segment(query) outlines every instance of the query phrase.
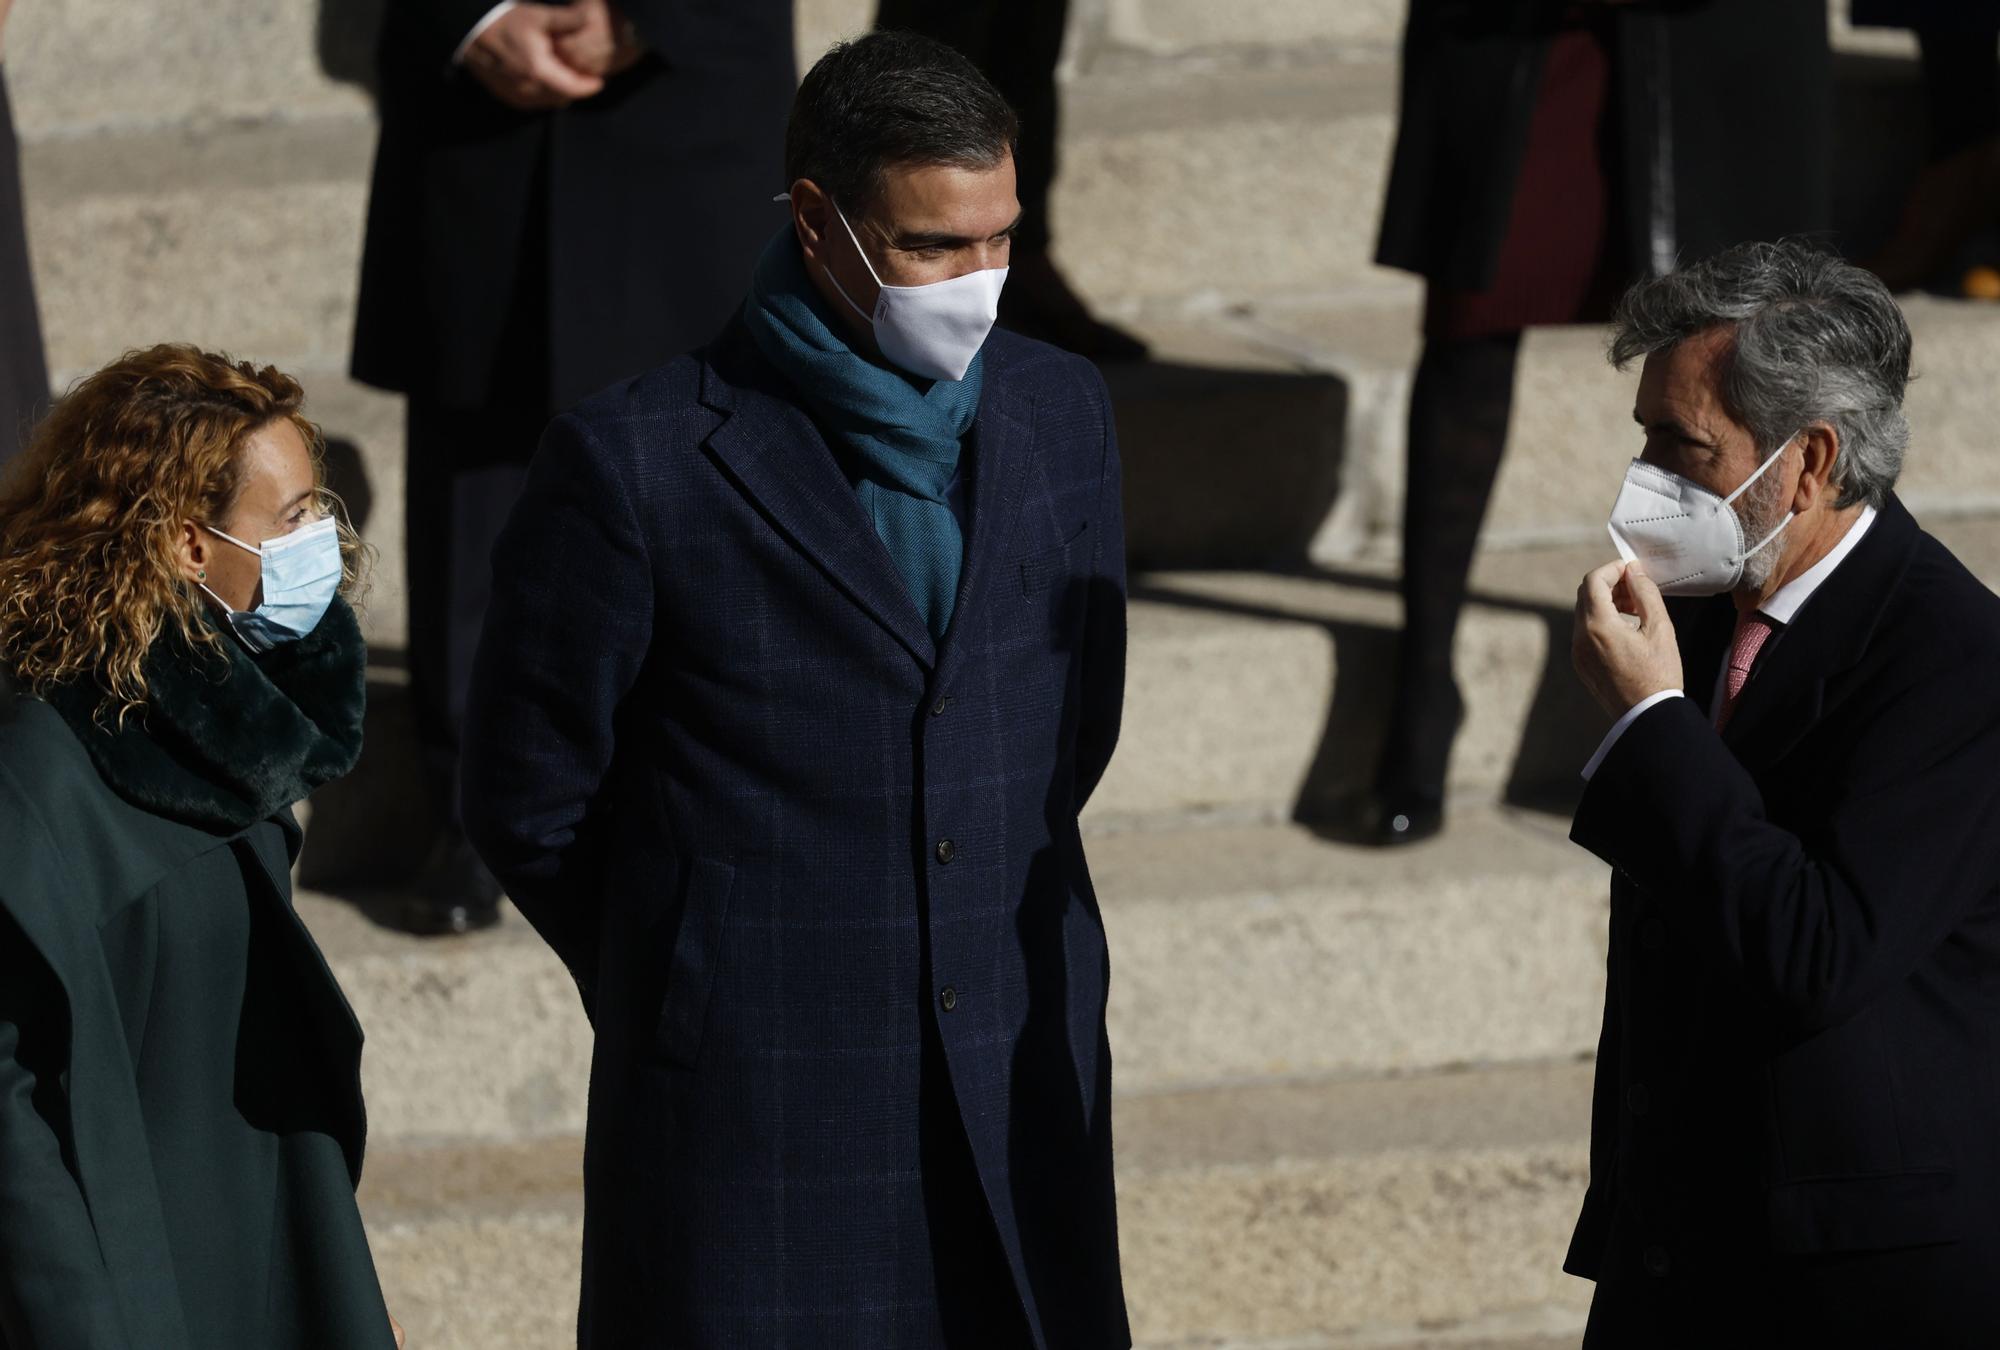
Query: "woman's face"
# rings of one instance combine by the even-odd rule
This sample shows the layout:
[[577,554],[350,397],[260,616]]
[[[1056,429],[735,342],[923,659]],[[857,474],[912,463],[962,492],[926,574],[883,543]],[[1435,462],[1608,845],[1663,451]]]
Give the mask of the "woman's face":
[[225,520],[189,524],[184,531],[183,566],[189,580],[200,580],[233,610],[252,610],[261,600],[261,558],[202,527],[207,524],[249,545],[257,546],[284,536],[317,518],[316,484],[309,449],[298,428],[287,418],[275,419],[251,435],[241,452],[241,489]]

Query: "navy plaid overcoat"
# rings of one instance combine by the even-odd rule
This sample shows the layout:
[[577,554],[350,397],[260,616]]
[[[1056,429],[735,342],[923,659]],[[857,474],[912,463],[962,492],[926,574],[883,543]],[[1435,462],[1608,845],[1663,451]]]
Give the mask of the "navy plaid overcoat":
[[[591,399],[550,426],[495,559],[494,594],[471,693],[463,758],[465,826],[518,905],[574,972],[596,1027],[586,1167],[585,1278],[579,1337],[585,1347],[922,1347],[946,1343],[1122,1348],[1130,1343],[1119,1272],[1111,1153],[1106,944],[1076,822],[1115,745],[1124,680],[1125,598],[1118,452],[1104,382],[1087,361],[1000,331],[988,339],[982,403],[968,444],[966,562],[952,628],[935,644],[827,442],[738,322],[711,346]],[[940,1303],[985,1250],[1015,1327],[954,1331]],[[930,1114],[947,1102],[966,1185],[948,1186]]]

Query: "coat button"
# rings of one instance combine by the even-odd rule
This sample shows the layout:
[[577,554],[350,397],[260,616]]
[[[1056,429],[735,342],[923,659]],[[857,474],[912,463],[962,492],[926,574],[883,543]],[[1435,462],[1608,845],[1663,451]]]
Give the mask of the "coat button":
[[1666,926],[1663,920],[1653,917],[1646,920],[1640,925],[1639,936],[1642,949],[1656,953],[1665,948],[1667,940]]
[[947,865],[951,863],[956,855],[956,845],[951,839],[943,839],[938,842],[935,849],[935,855],[940,865]]
[[1636,1083],[1629,1086],[1625,1095],[1626,1105],[1633,1115],[1642,1117],[1648,1114],[1650,1107],[1650,1094],[1645,1085]]
[[946,986],[941,991],[939,997],[941,1006],[946,1013],[955,1010],[958,1003],[958,994],[954,987]]
[[949,708],[952,699],[947,695],[940,695],[933,704],[931,711],[932,717],[941,717]]
[[1648,1273],[1656,1277],[1665,1277],[1671,1269],[1670,1255],[1663,1246],[1654,1245],[1647,1248],[1642,1257],[1644,1267]]

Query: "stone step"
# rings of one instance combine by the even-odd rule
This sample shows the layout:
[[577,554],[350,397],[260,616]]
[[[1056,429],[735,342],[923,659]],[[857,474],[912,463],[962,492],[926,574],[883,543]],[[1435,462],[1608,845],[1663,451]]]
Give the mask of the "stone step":
[[[1400,604],[1391,567],[1367,560],[1345,567],[1282,573],[1159,573],[1134,576],[1125,718],[1120,748],[1084,819],[1092,830],[1104,833],[1173,823],[1234,824],[1343,820],[1369,784],[1393,692]],[[1606,722],[1572,675],[1568,655],[1575,587],[1583,573],[1609,556],[1606,546],[1580,544],[1482,552],[1455,648],[1466,713],[1450,764],[1449,787],[1466,802],[1494,798],[1563,813],[1581,789],[1576,775],[1600,739]],[[309,885],[352,885],[383,881],[411,870],[428,840],[405,684],[388,662],[399,661],[397,577],[381,579],[367,609],[368,627],[384,658],[371,680],[368,748],[356,773],[319,795],[319,828],[302,866]],[[1927,522],[1989,585],[2000,580],[2000,517],[1926,515]]]
[[[19,12],[9,26],[10,76],[23,105],[22,127],[28,135],[75,134],[109,126],[295,119],[364,109],[373,75],[373,53],[385,0],[272,6],[251,0],[204,0],[172,10],[135,10],[111,0],[50,0]],[[1195,0],[1075,0],[1064,64],[1073,77],[1137,58],[1295,58],[1301,52],[1393,53],[1402,36],[1405,0],[1240,0],[1226,7]],[[797,0],[795,34],[802,71],[833,41],[865,31],[873,22],[875,0]],[[1840,51],[1906,60],[1915,55],[1909,35],[1891,30],[1854,30],[1847,21],[1848,0],[1828,0],[1834,43]]]
[[[10,79],[22,108],[20,126],[29,136],[76,135],[108,127],[300,119],[365,110],[374,75],[374,51],[385,0],[272,6],[251,0],[200,0],[175,10],[135,10],[108,0],[51,0],[19,12],[9,26]],[[1243,0],[1225,10],[1193,0],[1081,0],[1073,6],[1066,61],[1072,73],[1129,57],[1248,55],[1263,57],[1330,48],[1394,49],[1402,27],[1402,0]],[[797,0],[795,30],[800,70],[804,70],[834,41],[866,31],[873,23],[875,0]]]
[[[190,85],[147,117],[117,112],[133,81],[55,80],[63,65],[46,24],[95,13],[102,0],[24,11],[15,60],[30,230],[53,370],[66,375],[90,369],[130,346],[171,337],[218,346],[288,365],[338,368],[350,335],[373,127],[365,97],[349,86],[303,80],[298,68],[309,45],[290,19],[236,28],[291,55],[246,65],[255,77]],[[1254,49],[1252,56],[1142,56],[1128,43],[1081,67],[1066,87],[1061,172],[1052,209],[1061,257],[1086,295],[1114,313],[1317,294],[1414,296],[1415,282],[1371,263],[1393,132],[1398,68],[1392,45],[1369,43]],[[1845,60],[1841,105],[1845,232],[1863,244],[1893,213],[1922,134],[1911,62],[1859,55]],[[1216,24],[1248,24],[1231,9],[1182,0],[1115,0],[1111,12],[1213,14]],[[1256,0],[1261,8],[1340,16],[1391,7],[1390,0]],[[99,57],[130,71],[120,43],[143,40],[147,23],[105,24],[120,34]],[[230,101],[271,99],[265,79],[288,91],[266,116]],[[221,49],[219,32],[179,40],[204,58]]]
[[[1420,351],[1418,301],[1408,296],[1328,293],[1236,305],[1195,325],[1184,316],[1159,316],[1147,330],[1166,359],[1269,371],[1324,372],[1343,382],[1346,407],[1333,491],[1314,494],[1292,464],[1298,437],[1273,444],[1247,435],[1240,451],[1259,479],[1290,488],[1289,506],[1272,513],[1260,500],[1238,512],[1225,494],[1184,495],[1148,515],[1139,548],[1158,547],[1171,566],[1254,562],[1259,550],[1309,534],[1308,556],[1325,563],[1393,549],[1407,484],[1403,459],[1410,383]],[[1487,548],[1599,539],[1627,460],[1644,448],[1631,414],[1639,372],[1618,372],[1605,360],[1609,331],[1592,325],[1532,330],[1523,343],[1506,452],[1482,537]],[[1911,294],[1900,299],[1914,336],[1914,374],[1905,405],[1914,433],[1899,494],[1919,514],[1938,516],[2000,511],[2000,459],[1993,455],[1985,389],[2000,361],[2000,329],[1986,305]],[[1133,448],[1142,486],[1149,471],[1188,477],[1180,463],[1153,465],[1179,447],[1144,441]],[[1245,473],[1241,457],[1216,455],[1211,474]]]
[[[1134,1333],[1141,1345],[1550,1345],[1563,1332],[1573,1345],[1590,1286],[1560,1273],[1560,1262],[1587,1177],[1588,1065],[1520,1067],[1390,1081],[1324,1081],[1124,1098],[1117,1107],[1121,1242]],[[372,1150],[360,1197],[391,1308],[425,1350],[514,1350],[563,1344],[573,1333],[581,1220],[579,1140],[566,1137],[511,1145],[458,1142]]]
[[[1606,872],[1545,817],[1473,809],[1435,846],[1396,855],[1326,842],[1301,829],[1263,827],[1096,836],[1088,847],[1114,965],[1109,1022],[1121,1095],[1301,1076],[1404,1074],[1468,1064],[1575,1058],[1593,1051],[1602,1008]],[[516,913],[490,932],[444,942],[409,938],[374,924],[393,892],[361,891],[355,903],[305,891],[298,901],[368,1034],[363,1074],[376,1138],[409,1141],[441,1136],[506,1140],[581,1130],[592,1036],[567,973]]]
[[[188,121],[28,140],[22,157],[28,221],[52,370],[72,374],[94,367],[129,346],[176,337],[292,365],[339,368],[349,339],[374,131],[367,112],[331,110],[278,122]],[[1167,78],[1149,67],[1081,85],[1064,135],[1065,170],[1052,208],[1064,258],[1095,297],[1143,299],[1200,293],[1261,294],[1385,278],[1369,261],[1390,134],[1394,65],[1377,60],[1298,67],[1197,70]],[[1288,181],[1301,163],[1316,166],[1304,182]],[[20,93],[24,119],[35,95]]]

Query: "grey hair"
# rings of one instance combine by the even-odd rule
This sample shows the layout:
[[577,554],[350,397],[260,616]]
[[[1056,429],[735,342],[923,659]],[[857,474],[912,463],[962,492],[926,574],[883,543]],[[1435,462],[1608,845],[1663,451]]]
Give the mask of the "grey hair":
[[1617,369],[1720,326],[1731,327],[1733,340],[1718,361],[1719,395],[1726,412],[1750,430],[1763,457],[1781,448],[1784,439],[1808,423],[1825,422],[1837,431],[1839,451],[1832,476],[1840,491],[1835,506],[1885,505],[1901,471],[1910,433],[1901,402],[1910,377],[1912,338],[1906,319],[1878,277],[1806,242],[1790,240],[1737,245],[1702,261],[1633,286],[1618,303],[1609,355]]

